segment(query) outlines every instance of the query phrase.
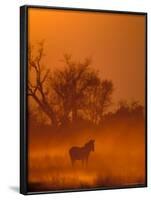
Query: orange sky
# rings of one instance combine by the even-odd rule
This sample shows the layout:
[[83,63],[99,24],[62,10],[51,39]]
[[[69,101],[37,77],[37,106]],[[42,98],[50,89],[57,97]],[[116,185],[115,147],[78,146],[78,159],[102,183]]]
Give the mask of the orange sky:
[[71,53],[75,59],[82,60],[87,57],[92,57],[92,66],[97,69],[99,69],[102,77],[107,79],[111,79],[113,82],[115,90],[113,96],[114,103],[122,99],[133,100],[138,100],[144,105],[145,71],[145,16],[141,15],[116,14],[108,13],[96,13],[76,11],[70,11],[30,8],[29,11],[29,41],[32,45],[44,39],[45,41],[45,62],[49,68],[53,69],[54,67],[63,66],[63,64],[60,60],[62,59],[64,53]]

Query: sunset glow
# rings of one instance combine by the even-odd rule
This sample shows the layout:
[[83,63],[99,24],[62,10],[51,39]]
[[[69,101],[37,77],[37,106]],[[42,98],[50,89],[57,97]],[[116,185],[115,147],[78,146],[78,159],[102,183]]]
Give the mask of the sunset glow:
[[[145,184],[145,120],[144,116],[145,110],[145,61],[146,57],[145,52],[145,27],[146,19],[144,15],[125,14],[113,13],[66,10],[61,10],[29,8],[28,13],[28,41],[29,49],[28,100],[28,111],[29,115],[28,126],[28,186],[30,191],[62,190],[113,187],[118,187],[140,185]],[[69,152],[72,147],[72,156]]]

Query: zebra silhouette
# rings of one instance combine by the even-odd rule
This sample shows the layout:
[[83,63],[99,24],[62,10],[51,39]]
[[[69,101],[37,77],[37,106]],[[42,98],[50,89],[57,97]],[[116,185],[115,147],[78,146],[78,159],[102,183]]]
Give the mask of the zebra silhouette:
[[84,164],[87,165],[88,163],[88,159],[91,151],[94,152],[94,144],[95,140],[91,140],[84,145],[85,146],[80,147],[74,146],[69,149],[69,153],[72,165],[73,166],[76,160],[80,160],[84,166]]

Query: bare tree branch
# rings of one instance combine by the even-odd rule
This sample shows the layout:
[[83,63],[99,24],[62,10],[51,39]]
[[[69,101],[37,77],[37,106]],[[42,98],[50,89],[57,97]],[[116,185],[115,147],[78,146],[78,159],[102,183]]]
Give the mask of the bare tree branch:
[[41,66],[42,64],[42,59],[44,55],[43,50],[43,43],[41,43],[36,56],[34,57],[32,54],[32,50],[30,47],[29,51],[28,62],[30,67],[29,68],[31,71],[32,69],[35,76],[35,80],[33,84],[29,79],[28,83],[28,95],[32,97],[41,108],[44,112],[50,119],[52,123],[52,125],[56,126],[57,124],[57,120],[53,108],[48,101],[47,96],[48,92],[49,91],[45,89],[44,85],[48,78],[49,74],[49,70],[43,71]]

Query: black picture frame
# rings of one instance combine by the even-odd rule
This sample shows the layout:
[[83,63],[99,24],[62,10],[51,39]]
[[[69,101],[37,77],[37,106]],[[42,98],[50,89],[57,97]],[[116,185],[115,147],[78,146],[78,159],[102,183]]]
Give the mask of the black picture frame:
[[[20,193],[26,195],[33,194],[56,193],[60,192],[93,191],[99,190],[114,189],[134,188],[139,187],[147,187],[147,13],[145,12],[139,12],[121,11],[105,10],[95,9],[77,8],[57,7],[41,6],[25,5],[20,7]],[[145,47],[144,52],[146,56],[145,61],[145,96],[145,183],[140,185],[139,183],[138,185],[115,187],[104,187],[92,189],[80,189],[51,191],[29,192],[28,190],[27,179],[28,169],[27,165],[28,161],[27,155],[28,149],[28,142],[27,144],[28,138],[27,129],[28,125],[27,121],[27,108],[28,104],[27,97],[27,91],[28,69],[28,16],[28,10],[29,8],[33,8],[58,10],[69,10],[87,12],[113,13],[132,15],[143,15],[145,18],[146,23],[145,24]]]

